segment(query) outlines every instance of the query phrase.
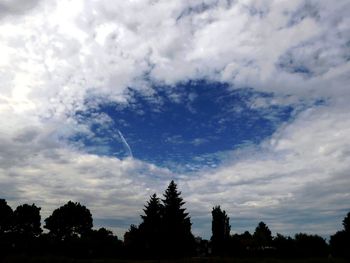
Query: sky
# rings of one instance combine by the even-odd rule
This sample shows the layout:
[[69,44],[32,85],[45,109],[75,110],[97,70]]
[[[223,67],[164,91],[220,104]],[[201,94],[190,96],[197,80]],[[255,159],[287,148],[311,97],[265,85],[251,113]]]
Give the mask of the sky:
[[264,221],[274,234],[292,235],[302,232],[328,237],[342,228],[341,221],[350,210],[350,9],[349,0],[328,1],[324,0],[195,0],[191,1],[135,0],[116,1],[98,0],[0,0],[0,198],[5,198],[12,207],[25,203],[34,203],[41,207],[42,220],[69,200],[85,204],[93,214],[95,227],[103,226],[112,230],[121,238],[130,225],[140,223],[143,205],[155,191],[160,197],[172,179],[177,183],[191,216],[193,234],[207,238],[211,236],[211,209],[220,204],[230,217],[232,234],[254,230],[259,221]]

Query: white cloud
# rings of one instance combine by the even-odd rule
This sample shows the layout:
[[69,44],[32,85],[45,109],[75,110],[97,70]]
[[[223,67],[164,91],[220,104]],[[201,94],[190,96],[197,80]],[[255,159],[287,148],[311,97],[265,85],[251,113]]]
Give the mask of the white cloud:
[[[345,211],[349,209],[350,194],[348,190],[350,186],[349,175],[350,146],[348,142],[350,134],[350,124],[347,112],[342,110],[325,107],[305,111],[292,123],[282,128],[274,134],[272,138],[265,142],[262,152],[252,155],[250,151],[241,153],[241,158],[233,163],[229,163],[215,170],[205,173],[197,178],[190,178],[186,180],[184,192],[190,193],[191,208],[197,212],[208,211],[214,204],[221,204],[231,216],[233,227],[239,232],[252,223],[249,221],[237,230],[235,222],[244,220],[246,218],[253,219],[257,222],[265,219],[273,231],[291,234],[300,231],[314,232],[326,235],[331,234],[338,228]],[[318,223],[323,220],[327,222]]]

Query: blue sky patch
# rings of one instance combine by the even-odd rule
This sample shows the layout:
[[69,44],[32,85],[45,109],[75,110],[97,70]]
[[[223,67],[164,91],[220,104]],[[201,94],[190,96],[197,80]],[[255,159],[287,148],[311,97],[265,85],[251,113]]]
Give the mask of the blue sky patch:
[[133,89],[129,89],[129,103],[125,105],[114,103],[105,103],[87,111],[76,113],[76,118],[83,122],[90,123],[91,135],[79,134],[70,139],[73,143],[79,143],[86,151],[102,155],[113,155],[119,158],[123,158],[129,156],[173,169],[196,170],[204,166],[215,167],[224,159],[225,153],[252,144],[256,145],[271,135],[281,123],[288,121],[293,113],[293,107],[275,105],[260,107],[256,107],[254,103],[257,99],[271,99],[274,95],[254,91],[250,89],[232,89],[227,84],[202,81],[189,82],[172,87],[154,87],[155,94],[150,97]]

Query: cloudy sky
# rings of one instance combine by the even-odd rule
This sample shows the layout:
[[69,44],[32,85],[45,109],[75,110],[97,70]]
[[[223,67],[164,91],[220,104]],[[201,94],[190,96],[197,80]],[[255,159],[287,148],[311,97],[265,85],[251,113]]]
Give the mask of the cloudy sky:
[[114,1],[98,0],[0,0],[0,197],[5,199],[14,207],[23,203],[35,203],[40,206],[43,218],[68,200],[79,201],[90,209],[94,217],[95,226],[105,226],[121,236],[131,223],[139,224],[143,205],[154,191],[161,195],[172,178],[177,182],[192,218],[194,234],[209,238],[211,229],[211,207],[220,204],[231,217],[232,232],[252,231],[260,220],[264,221],[274,233],[291,234],[299,232],[316,233],[326,236],[341,228],[341,221],[350,209],[350,4],[347,0],[328,1],[324,0],[195,0],[191,1],[145,0]]

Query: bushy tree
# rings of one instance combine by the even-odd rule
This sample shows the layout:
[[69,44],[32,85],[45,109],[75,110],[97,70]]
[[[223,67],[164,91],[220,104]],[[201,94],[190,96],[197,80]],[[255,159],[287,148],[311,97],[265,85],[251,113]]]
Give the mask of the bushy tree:
[[350,258],[350,211],[343,220],[343,225],[344,229],[331,236],[330,241],[330,245],[331,253],[335,256]]
[[11,228],[13,223],[13,212],[12,208],[8,205],[5,199],[0,199],[0,235],[1,235],[8,232]]
[[295,235],[295,241],[296,249],[298,256],[303,257],[315,257],[324,256],[328,255],[328,246],[325,240],[321,237],[317,235],[309,235],[304,233],[300,233]]
[[18,206],[15,210],[13,214],[13,232],[20,235],[30,238],[39,236],[40,235],[42,231],[41,226],[41,219],[40,212],[41,208],[38,207],[34,204],[31,205],[25,204]]
[[174,181],[171,181],[169,185],[164,194],[164,199],[162,200],[164,205],[164,211],[162,223],[163,231],[163,246],[164,244],[163,251],[168,255],[172,257],[188,255],[193,253],[194,245],[194,237],[191,232],[191,223],[189,215],[183,207],[185,203],[181,196],[181,192],[177,191],[177,186]]
[[267,225],[263,222],[260,222],[256,228],[254,233],[253,236],[254,242],[257,248],[264,248],[270,246],[272,241],[272,235],[270,230]]
[[80,237],[85,234],[92,230],[93,222],[92,216],[89,210],[84,206],[79,203],[75,203],[70,201],[64,205],[53,211],[52,215],[45,219],[45,225],[44,227],[50,231],[49,234],[58,240],[64,240],[68,238],[75,237]]
[[226,213],[225,210],[221,210],[220,206],[214,206],[212,212],[212,235],[211,239],[213,251],[213,254],[217,254],[218,255],[222,254],[227,253],[228,245],[230,237],[230,231],[231,227],[229,223],[229,218]]
[[239,234],[235,234],[230,237],[230,255],[239,256],[246,256],[252,247],[253,239],[251,234],[247,231],[243,232],[245,233]]
[[341,257],[345,257],[350,258],[350,236],[347,232],[343,231],[339,231],[330,237],[330,246],[331,252],[333,256]]
[[343,223],[344,231],[350,234],[350,211],[344,219],[343,218]]
[[284,236],[281,234],[277,233],[276,237],[273,238],[272,244],[273,246],[276,250],[277,255],[283,257],[287,257],[291,258],[291,257],[295,256],[296,251],[295,244],[295,240],[292,238],[288,236]]
[[86,245],[89,249],[90,255],[94,256],[105,257],[117,256],[121,254],[122,244],[122,242],[111,231],[105,228],[100,228],[97,230],[93,230],[85,237]]

